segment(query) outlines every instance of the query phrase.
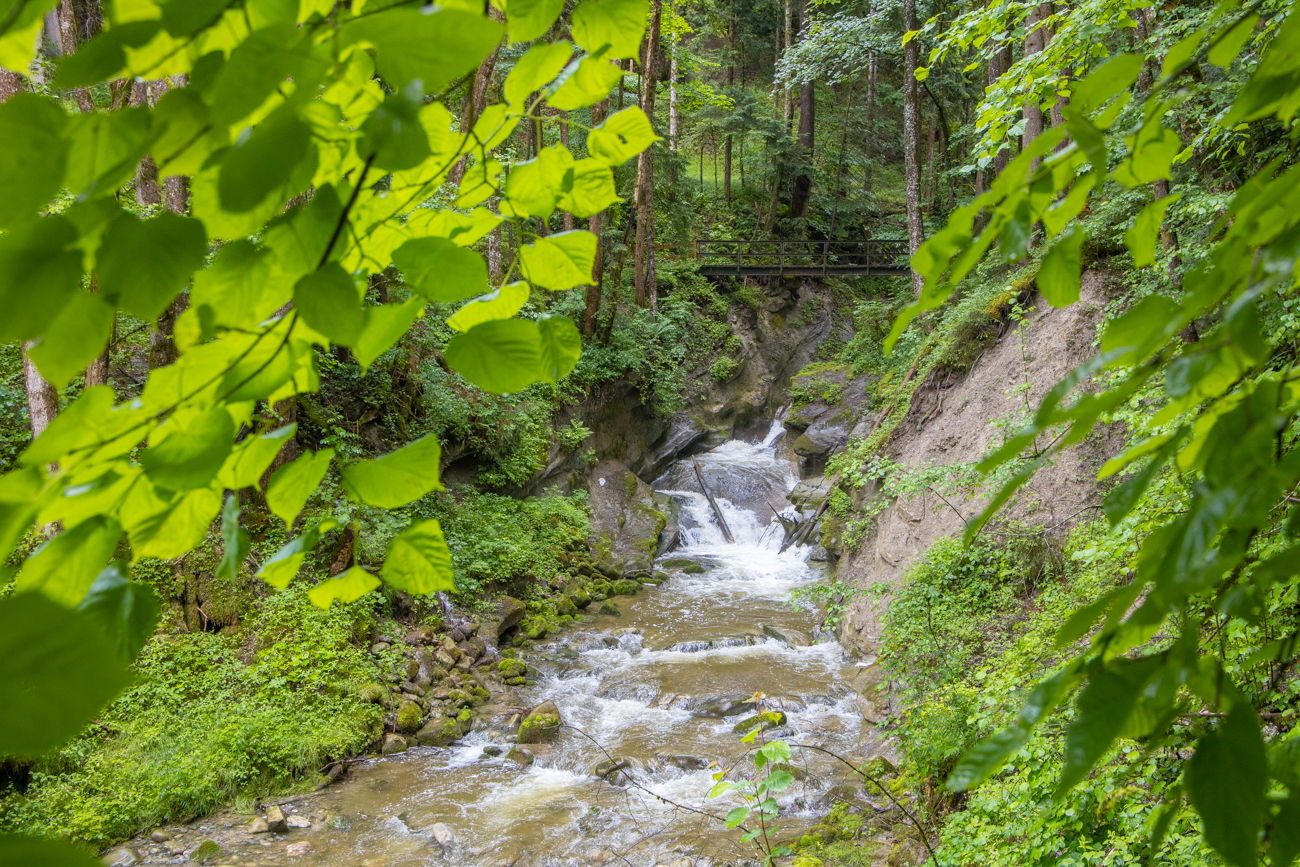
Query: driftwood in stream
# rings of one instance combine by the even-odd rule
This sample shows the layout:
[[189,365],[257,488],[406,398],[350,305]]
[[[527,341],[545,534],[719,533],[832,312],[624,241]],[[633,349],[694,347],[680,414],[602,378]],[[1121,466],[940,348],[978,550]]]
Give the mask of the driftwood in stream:
[[694,470],[700,485],[713,511],[725,538],[728,542],[734,544],[735,539],[725,520],[721,509],[709,489],[697,462],[692,460]]
[[828,488],[827,496],[821,502],[811,518],[796,525],[794,531],[790,532],[788,527],[779,552],[783,552],[792,545],[806,543],[830,502],[831,495],[841,478],[838,474],[831,482]]

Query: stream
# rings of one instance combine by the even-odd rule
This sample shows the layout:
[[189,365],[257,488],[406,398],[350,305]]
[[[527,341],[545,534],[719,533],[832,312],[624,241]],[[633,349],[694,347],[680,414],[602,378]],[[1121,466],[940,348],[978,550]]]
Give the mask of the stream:
[[[782,534],[771,510],[790,506],[784,497],[797,481],[793,465],[778,455],[779,423],[762,443],[731,441],[695,459],[717,498],[737,543],[726,543],[687,459],[674,465],[652,486],[673,505],[682,529],[679,546],[659,560],[668,582],[616,600],[623,616],[595,615],[539,645],[526,659],[539,673],[535,684],[493,697],[473,732],[448,749],[425,748],[355,765],[342,780],[320,793],[292,800],[285,807],[298,827],[287,834],[244,835],[233,813],[191,827],[222,845],[221,864],[399,867],[410,865],[479,865],[501,867],[600,864],[686,867],[755,861],[756,850],[716,819],[741,802],[735,794],[709,799],[714,773],[753,774],[752,749],[732,727],[755,712],[752,695],[764,692],[764,709],[784,711],[786,724],[764,735],[825,748],[860,762],[873,753],[871,728],[863,725],[850,685],[855,665],[831,634],[817,635],[814,614],[789,604],[790,591],[822,578],[803,545],[778,554]],[[851,772],[832,756],[795,747],[791,765],[797,782],[781,796],[781,838],[796,835],[828,811],[835,798],[854,797],[844,786]],[[514,742],[508,720],[518,712],[548,699],[557,703],[566,726],[555,744],[529,747],[536,759],[527,767],[505,757]],[[592,771],[610,759],[625,766],[601,779]]]

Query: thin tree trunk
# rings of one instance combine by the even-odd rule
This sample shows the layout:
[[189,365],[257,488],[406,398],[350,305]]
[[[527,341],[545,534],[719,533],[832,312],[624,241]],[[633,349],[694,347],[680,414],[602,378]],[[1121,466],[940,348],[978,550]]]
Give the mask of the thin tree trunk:
[[669,147],[672,152],[676,153],[678,146],[679,127],[678,96],[677,84],[678,80],[678,46],[675,40],[670,49],[669,96]]
[[[1011,50],[1009,44],[1003,47],[997,54],[996,74],[990,83],[996,82],[1000,77],[1009,71],[1011,64]],[[994,158],[995,176],[1001,174],[1005,169],[1011,158],[1011,152],[1008,139],[1004,138],[1003,145]]]
[[[604,247],[602,239],[602,224],[606,213],[602,212],[590,216],[588,229],[596,236],[596,253],[594,259],[592,283],[588,285],[585,295],[585,306],[582,324],[582,334],[589,338],[594,336],[602,297],[604,267],[603,262]],[[592,107],[591,111],[593,127],[598,126],[605,118],[610,104],[608,97]]]
[[[784,9],[784,49],[788,52],[793,46],[793,0],[785,0]],[[787,132],[792,131],[793,113],[793,104],[792,89],[787,82],[784,89],[784,114]]]
[[[727,39],[728,62],[725,81],[729,93],[735,82],[735,27],[734,2],[728,22]],[[733,138],[731,132],[727,132],[724,144],[723,177],[723,189],[726,202],[730,207],[732,200],[732,190],[731,186],[733,147]]]
[[[568,121],[568,111],[552,110],[553,114],[559,118],[557,123],[560,143],[566,150],[570,148],[570,131]],[[564,232],[571,231],[575,229],[575,219],[573,214],[567,211],[563,213],[562,222]]]
[[869,53],[866,104],[866,117],[865,121],[866,133],[864,147],[864,190],[867,194],[871,194],[873,189],[873,172],[877,73],[877,58],[874,50]]
[[[637,172],[637,217],[634,259],[634,282],[637,305],[648,306],[652,314],[658,309],[653,246],[653,149],[648,149],[639,154]],[[641,107],[653,125],[657,58],[659,53],[659,34],[663,0],[654,0],[645,42],[642,69]]]
[[0,68],[0,103],[6,102],[9,98],[25,90],[24,77],[18,73],[4,68]]
[[[1026,32],[1024,48],[1025,57],[1029,57],[1041,52],[1046,46],[1045,26],[1039,25],[1051,15],[1051,4],[1040,4],[1031,11],[1026,22]],[[1024,107],[1024,128],[1022,136],[1022,150],[1027,149],[1044,130],[1045,118],[1038,100],[1031,97]],[[1031,164],[1029,171],[1031,176],[1041,163],[1042,159],[1035,159]]]
[[30,424],[33,438],[39,437],[57,415],[59,408],[59,394],[52,384],[45,380],[28,356],[28,352],[35,343],[29,342],[23,345],[23,370]]
[[[907,219],[910,256],[915,256],[923,241],[923,229],[920,202],[920,170],[918,157],[919,121],[919,86],[915,76],[919,63],[919,39],[913,37],[904,48],[904,149]],[[919,30],[915,0],[904,0],[904,29],[909,32]],[[912,276],[914,292],[919,297],[923,284],[922,276],[913,269]]]
[[[67,56],[76,51],[79,43],[76,18],[73,5],[71,0],[62,0],[57,9],[59,39],[61,56]],[[72,91],[72,95],[78,106],[80,112],[84,114],[94,112],[94,106],[89,91],[85,88],[77,88]]]
[[[468,134],[486,106],[488,90],[495,77],[495,65],[502,45],[498,44],[489,55],[480,64],[476,72],[472,88],[465,101],[459,127],[461,134]],[[466,172],[468,155],[458,160],[448,173],[448,179],[453,185],[459,186]]]
[[931,212],[934,184],[936,141],[936,120],[934,114],[930,115],[928,127],[928,148],[924,187],[921,200],[924,212]]

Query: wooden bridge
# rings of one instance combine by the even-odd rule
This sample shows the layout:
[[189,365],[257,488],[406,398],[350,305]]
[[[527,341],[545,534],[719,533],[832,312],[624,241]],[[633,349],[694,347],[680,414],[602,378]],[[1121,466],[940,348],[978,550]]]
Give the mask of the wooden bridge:
[[774,276],[778,277],[851,276],[904,276],[910,273],[908,261],[908,243],[906,239],[842,240],[774,240],[703,239],[695,241],[695,258],[703,276]]

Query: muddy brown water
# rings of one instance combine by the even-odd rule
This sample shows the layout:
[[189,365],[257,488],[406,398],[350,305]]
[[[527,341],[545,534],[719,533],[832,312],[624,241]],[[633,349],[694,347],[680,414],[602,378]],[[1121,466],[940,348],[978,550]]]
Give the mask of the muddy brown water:
[[[698,562],[705,571],[692,574],[668,566],[672,579],[633,598],[615,599],[623,616],[596,615],[540,645],[528,661],[540,673],[534,685],[492,697],[473,733],[448,749],[414,748],[401,755],[360,763],[329,790],[285,802],[285,812],[303,826],[281,834],[249,834],[241,825],[250,817],[227,813],[186,828],[169,829],[176,839],[136,847],[146,863],[174,863],[186,859],[203,840],[215,840],[223,851],[209,864],[386,867],[461,865],[533,867],[611,863],[641,867],[753,862],[756,852],[717,819],[739,803],[734,795],[710,799],[715,773],[753,773],[752,748],[732,728],[755,710],[745,699],[764,692],[766,707],[787,714],[787,726],[769,734],[860,759],[873,753],[873,737],[859,714],[850,685],[855,664],[829,634],[817,634],[815,616],[788,603],[790,591],[821,578],[802,547],[779,554],[780,532],[765,505],[787,493],[797,479],[772,446],[776,427],[764,443],[731,442],[697,458],[707,478],[727,480],[719,486],[767,512],[765,516],[725,498],[720,502],[738,543],[726,544],[697,488],[687,490],[681,466],[670,469],[654,486],[672,501],[683,526],[682,545],[663,559]],[[797,783],[781,796],[781,838],[800,833],[843,795],[847,768],[831,757],[796,747],[792,763]],[[508,722],[515,709],[548,700],[556,702],[566,724],[555,744],[531,748],[537,758],[527,767],[505,757],[514,740]],[[628,767],[604,780],[593,775],[596,766],[610,759],[625,760]]]

